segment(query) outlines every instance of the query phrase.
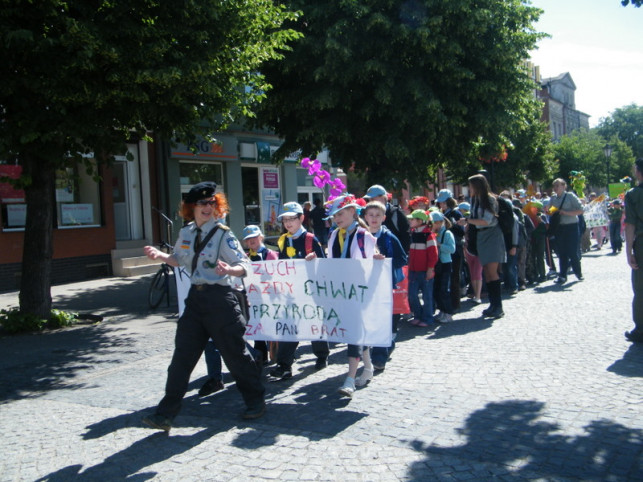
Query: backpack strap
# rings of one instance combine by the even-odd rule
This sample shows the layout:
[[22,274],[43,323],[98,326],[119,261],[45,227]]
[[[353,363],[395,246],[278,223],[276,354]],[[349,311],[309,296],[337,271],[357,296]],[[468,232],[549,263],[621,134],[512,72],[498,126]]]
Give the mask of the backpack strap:
[[315,237],[313,233],[307,232],[305,234],[305,250],[306,256],[314,251],[313,246],[313,242]]
[[357,229],[356,235],[356,239],[358,246],[360,249],[362,256],[362,258],[366,258],[365,249],[365,244],[364,240],[365,236],[365,229],[361,227]]

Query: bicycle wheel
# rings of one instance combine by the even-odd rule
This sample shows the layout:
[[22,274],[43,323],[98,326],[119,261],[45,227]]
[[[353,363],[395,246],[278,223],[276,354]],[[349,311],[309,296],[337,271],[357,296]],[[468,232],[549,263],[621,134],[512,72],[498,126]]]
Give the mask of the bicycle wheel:
[[167,290],[166,286],[168,282],[167,277],[166,270],[162,266],[156,274],[155,274],[149,289],[148,299],[149,305],[151,309],[156,309],[159,305],[166,294]]

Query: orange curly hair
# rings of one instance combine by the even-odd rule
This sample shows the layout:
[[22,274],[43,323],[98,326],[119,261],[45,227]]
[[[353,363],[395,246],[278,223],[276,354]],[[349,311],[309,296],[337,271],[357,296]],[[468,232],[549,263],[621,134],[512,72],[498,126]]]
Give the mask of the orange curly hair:
[[[214,216],[218,219],[222,219],[229,213],[229,206],[225,194],[221,193],[216,193],[211,199],[215,200],[216,204],[214,207]],[[189,222],[194,220],[194,208],[197,203],[188,203],[182,202],[179,210],[179,214],[185,221]]]

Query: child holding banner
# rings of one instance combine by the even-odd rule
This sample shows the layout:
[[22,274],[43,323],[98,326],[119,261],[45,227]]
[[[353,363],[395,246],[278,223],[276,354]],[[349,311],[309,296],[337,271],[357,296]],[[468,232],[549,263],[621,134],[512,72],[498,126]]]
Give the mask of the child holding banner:
[[[313,234],[308,232],[303,226],[303,209],[301,205],[295,202],[289,202],[283,205],[282,212],[278,217],[287,231],[278,239],[279,259],[305,259],[310,260],[316,257],[321,258],[326,257],[321,244]],[[277,367],[270,371],[270,376],[273,381],[288,379],[292,377],[292,366],[298,342],[290,342],[280,341],[278,345],[277,360]],[[310,343],[317,359],[315,369],[320,370],[326,367],[329,350],[328,342],[314,341]]]
[[[353,195],[347,194],[328,202],[328,216],[332,218],[337,227],[330,235],[328,246],[328,258],[372,258],[375,253],[376,239],[370,232],[358,215],[358,211],[361,207]],[[348,344],[348,374],[344,384],[338,389],[339,393],[352,399],[356,385],[366,385],[373,377],[373,366],[371,362],[369,350],[361,346]],[[364,369],[361,377],[356,384],[356,377],[359,362],[363,357],[364,363]]]
[[[276,251],[270,250],[263,244],[264,236],[259,226],[253,225],[249,225],[244,228],[242,233],[244,242],[248,250],[249,259],[253,262],[278,259],[278,254]],[[262,361],[265,365],[269,360],[269,352],[267,342],[260,340],[256,340],[254,343],[254,347],[262,356]]]
[[[363,215],[364,219],[368,225],[370,233],[376,238],[377,247],[380,252],[372,256],[376,259],[392,258],[392,266],[393,288],[404,278],[402,267],[407,264],[408,258],[399,240],[383,223],[386,218],[386,207],[381,203],[377,201],[371,201],[363,208]],[[401,315],[397,314],[392,314],[392,331],[393,335],[391,344],[388,348],[384,347],[373,347],[371,351],[371,357],[374,370],[379,371],[384,370],[387,362],[395,347],[395,339],[398,328],[399,319]],[[371,379],[365,368],[361,376],[356,380],[356,384],[358,385]]]
[[[408,292],[409,304],[415,317],[410,323],[419,327],[427,327],[434,323],[433,310],[434,269],[438,259],[438,250],[436,238],[432,231],[432,224],[426,212],[418,209],[407,216],[411,229],[411,245],[409,255],[409,288]],[[422,291],[423,305],[419,299],[419,291]]]

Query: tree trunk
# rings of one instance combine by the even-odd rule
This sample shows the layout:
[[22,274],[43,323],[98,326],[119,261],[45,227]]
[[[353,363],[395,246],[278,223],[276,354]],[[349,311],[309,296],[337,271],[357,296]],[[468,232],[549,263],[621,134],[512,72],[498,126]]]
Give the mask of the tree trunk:
[[19,299],[21,312],[34,314],[44,319],[49,319],[52,304],[51,291],[51,263],[53,251],[53,216],[55,204],[54,189],[55,170],[52,164],[45,159],[40,159],[30,154],[25,154],[23,158],[23,175],[31,176],[32,182],[25,190],[27,210],[24,237],[22,268]]

